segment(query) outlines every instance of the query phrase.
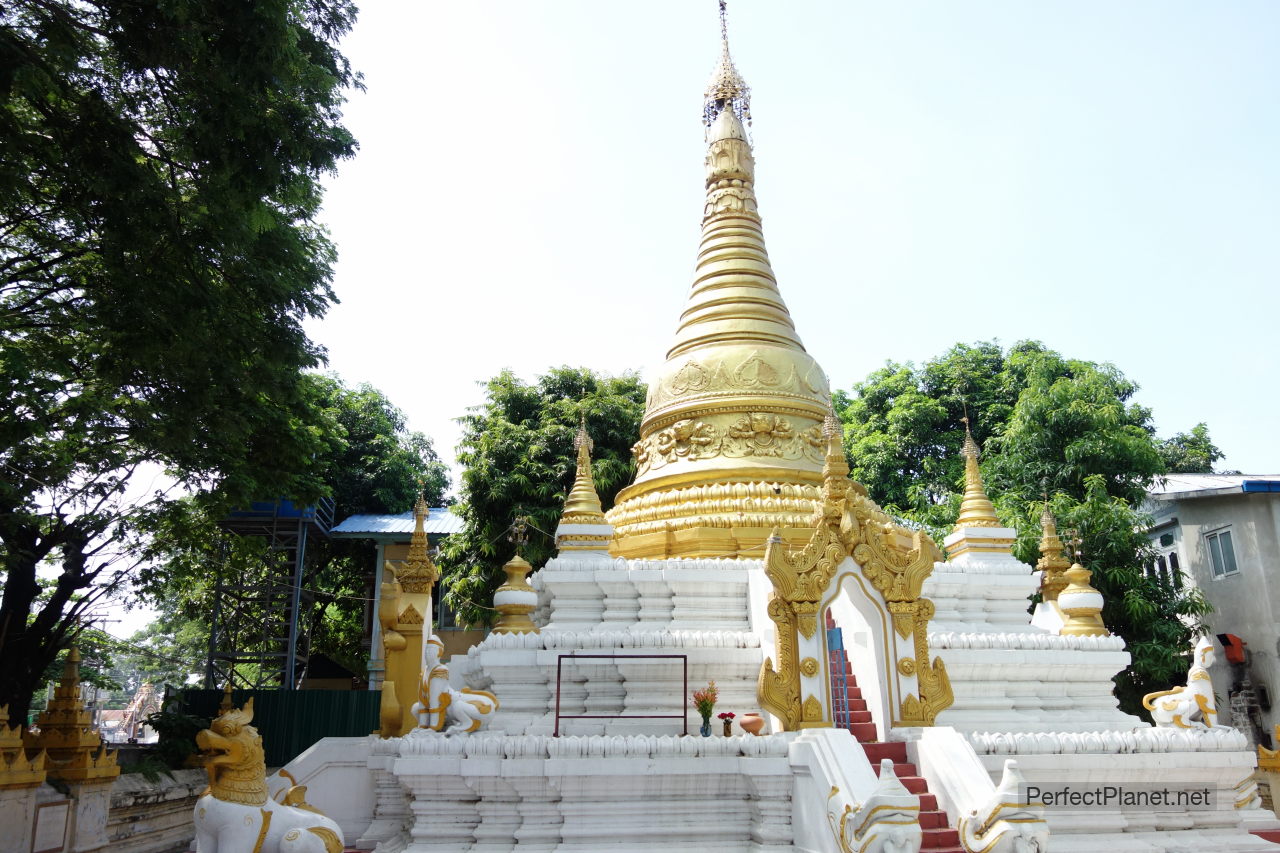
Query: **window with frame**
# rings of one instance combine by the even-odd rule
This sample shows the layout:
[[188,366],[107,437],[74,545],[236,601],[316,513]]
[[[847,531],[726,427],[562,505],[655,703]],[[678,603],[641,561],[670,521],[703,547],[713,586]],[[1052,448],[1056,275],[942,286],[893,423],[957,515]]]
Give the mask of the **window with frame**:
[[1238,571],[1230,529],[1223,529],[1205,534],[1206,546],[1209,554],[1213,577],[1218,578],[1234,574]]

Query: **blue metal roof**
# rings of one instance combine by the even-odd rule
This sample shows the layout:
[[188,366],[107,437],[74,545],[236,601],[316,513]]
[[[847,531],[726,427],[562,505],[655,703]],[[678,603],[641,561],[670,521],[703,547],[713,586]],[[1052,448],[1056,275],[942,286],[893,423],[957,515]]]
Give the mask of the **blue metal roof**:
[[[358,514],[345,519],[331,530],[331,536],[346,538],[406,539],[414,532],[414,514],[410,511],[400,514]],[[423,527],[428,534],[445,535],[459,532],[463,525],[462,519],[454,514],[451,507],[430,508]]]

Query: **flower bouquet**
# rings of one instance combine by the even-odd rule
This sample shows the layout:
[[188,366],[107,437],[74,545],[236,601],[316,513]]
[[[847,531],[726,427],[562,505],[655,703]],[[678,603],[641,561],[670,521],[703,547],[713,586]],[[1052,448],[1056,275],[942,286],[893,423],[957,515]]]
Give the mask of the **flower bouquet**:
[[713,679],[708,684],[706,688],[694,691],[692,695],[693,705],[703,720],[700,732],[704,737],[710,737],[710,718],[714,710],[715,704],[718,698],[718,690]]
[[731,728],[735,715],[733,712],[723,712],[717,715],[721,722],[722,720],[724,736],[729,737],[731,734]]

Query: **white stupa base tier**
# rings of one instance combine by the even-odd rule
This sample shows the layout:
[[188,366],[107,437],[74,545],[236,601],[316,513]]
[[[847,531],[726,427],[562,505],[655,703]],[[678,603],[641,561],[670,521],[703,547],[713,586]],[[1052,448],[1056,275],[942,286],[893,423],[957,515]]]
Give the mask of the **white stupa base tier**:
[[[1026,732],[1127,730],[1147,725],[1137,717],[1120,712],[1113,694],[1113,677],[1128,666],[1130,659],[1121,638],[1113,636],[1088,637],[1062,636],[1031,624],[1028,599],[1038,589],[1039,576],[1008,553],[968,552],[950,562],[938,563],[923,586],[923,595],[933,601],[936,613],[930,624],[929,650],[945,662],[955,697],[953,705],[939,714],[937,723],[965,732],[992,731]],[[1004,528],[968,528],[946,540],[951,544],[961,536],[971,542],[1012,539],[1016,531]]]

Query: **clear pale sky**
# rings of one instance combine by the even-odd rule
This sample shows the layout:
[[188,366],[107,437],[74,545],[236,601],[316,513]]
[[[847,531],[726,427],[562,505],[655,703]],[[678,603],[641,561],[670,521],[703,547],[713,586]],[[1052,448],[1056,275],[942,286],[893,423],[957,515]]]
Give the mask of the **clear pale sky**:
[[[736,64],[752,87],[759,199],[770,256],[798,330],[836,387],[846,389],[887,360],[921,362],[960,341],[1040,339],[1071,357],[1112,362],[1139,384],[1163,437],[1205,421],[1227,457],[1219,465],[1255,473],[1280,473],[1277,326],[1280,255],[1280,2],[775,2],[730,0],[730,38]],[[459,433],[453,419],[483,399],[479,383],[508,366],[528,379],[561,363],[617,372],[660,364],[691,281],[703,194],[701,94],[719,52],[715,0],[648,2],[368,2],[344,48],[367,82],[345,111],[362,150],[330,183],[323,217],[340,249],[335,289],[342,302],[309,328],[342,378],[382,388],[449,461]]]

